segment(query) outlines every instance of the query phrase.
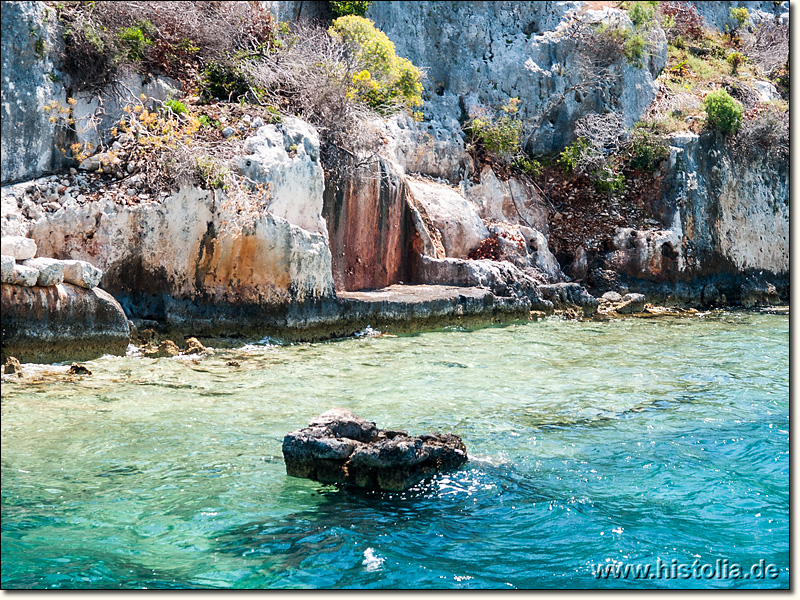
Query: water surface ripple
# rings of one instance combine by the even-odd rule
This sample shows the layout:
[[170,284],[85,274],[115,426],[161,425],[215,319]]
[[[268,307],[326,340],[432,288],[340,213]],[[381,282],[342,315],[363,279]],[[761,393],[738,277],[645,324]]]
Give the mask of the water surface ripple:
[[[105,357],[88,364],[94,375],[70,381],[2,385],[2,588],[326,588],[789,587],[789,319],[784,316],[723,312],[700,318],[574,322],[557,319],[467,331],[457,329],[397,337],[365,337],[320,344],[274,345],[252,344],[200,360]],[[281,454],[282,436],[332,406],[343,406],[384,426],[418,433],[438,429],[462,436],[472,459],[462,468],[396,494],[347,491],[286,476]],[[594,565],[714,564],[719,559],[749,567],[762,560],[779,568],[777,578],[753,579],[669,578],[595,578]]]

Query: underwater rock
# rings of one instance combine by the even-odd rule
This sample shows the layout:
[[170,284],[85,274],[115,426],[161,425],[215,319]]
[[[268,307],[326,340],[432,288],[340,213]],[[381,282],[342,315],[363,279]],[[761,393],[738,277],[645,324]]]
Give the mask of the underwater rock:
[[177,345],[171,340],[164,340],[157,346],[153,343],[151,343],[142,349],[143,355],[148,358],[162,358],[178,356],[180,351]]
[[183,353],[187,355],[194,354],[209,355],[213,355],[214,351],[206,347],[195,337],[191,337],[186,340],[186,348]]
[[68,370],[68,374],[73,375],[92,375],[92,372],[86,367],[77,363],[73,362]]
[[467,461],[466,449],[461,439],[453,434],[433,433],[414,437],[403,431],[377,429],[375,423],[358,417],[346,409],[334,408],[313,419],[308,427],[286,434],[282,448],[288,475],[307,478],[326,483],[337,483],[365,488],[392,491],[406,490],[420,481],[441,471],[457,468]]
[[10,356],[6,361],[3,367],[3,374],[15,374],[22,377],[22,369],[20,361],[16,357]]

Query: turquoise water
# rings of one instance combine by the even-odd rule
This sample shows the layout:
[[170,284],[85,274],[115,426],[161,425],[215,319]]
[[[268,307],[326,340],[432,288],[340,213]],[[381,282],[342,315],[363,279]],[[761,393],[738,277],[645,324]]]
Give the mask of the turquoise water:
[[[321,344],[281,346],[256,343],[197,361],[182,359],[105,358],[87,363],[94,375],[69,381],[2,385],[2,588],[329,588],[789,587],[789,318],[749,313],[720,313],[694,318],[629,319],[599,323],[550,320],[470,331],[452,330],[397,337],[365,337]],[[439,428],[462,436],[472,459],[462,468],[396,494],[353,492],[286,476],[281,454],[282,436],[332,406],[343,406],[384,426],[418,433]],[[596,578],[595,565],[663,566],[655,579]],[[722,578],[708,570],[717,562],[741,567],[751,578]]]

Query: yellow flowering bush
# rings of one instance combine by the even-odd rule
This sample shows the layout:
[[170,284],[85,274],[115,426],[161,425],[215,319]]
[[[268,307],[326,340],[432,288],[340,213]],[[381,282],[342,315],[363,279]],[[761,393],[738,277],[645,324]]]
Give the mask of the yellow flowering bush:
[[329,35],[350,47],[359,69],[351,78],[347,94],[349,99],[363,103],[384,114],[394,112],[403,107],[411,109],[422,105],[422,72],[407,59],[397,56],[394,45],[384,33],[377,29],[372,21],[356,15],[350,15],[336,18],[329,30]]

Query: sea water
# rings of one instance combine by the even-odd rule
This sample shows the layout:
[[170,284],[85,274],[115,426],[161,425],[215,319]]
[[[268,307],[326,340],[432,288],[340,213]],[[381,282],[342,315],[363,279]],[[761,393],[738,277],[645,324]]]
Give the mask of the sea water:
[[[393,337],[368,335],[328,343],[280,345],[263,340],[201,358],[106,357],[87,363],[93,375],[73,378],[29,375],[24,382],[2,384],[2,588],[788,588],[789,577],[789,317],[739,312],[690,317],[578,322],[554,318],[467,331],[456,329]],[[439,475],[402,494],[355,491],[286,476],[281,451],[282,436],[337,405],[386,427],[421,433],[440,429],[463,437],[470,459],[460,470]]]

